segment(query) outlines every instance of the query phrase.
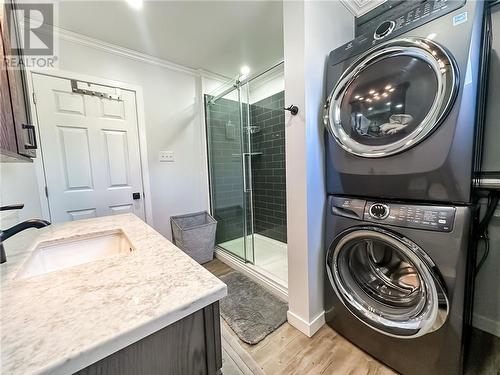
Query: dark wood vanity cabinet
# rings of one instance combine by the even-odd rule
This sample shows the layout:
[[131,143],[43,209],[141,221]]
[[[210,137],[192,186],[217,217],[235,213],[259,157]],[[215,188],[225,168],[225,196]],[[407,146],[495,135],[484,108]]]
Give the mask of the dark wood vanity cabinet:
[[[25,71],[24,66],[17,68],[13,68],[9,66],[8,61],[9,56],[12,56],[12,38],[17,38],[17,31],[12,27],[8,28],[6,18],[8,16],[6,8],[10,3],[6,0],[0,7],[0,30],[1,34],[0,43],[1,62],[0,79],[0,153],[2,161],[29,161],[36,156],[36,140],[35,129],[31,121]],[[13,31],[14,35],[9,32]]]
[[219,374],[222,367],[222,357],[219,304],[216,302],[158,331],[79,371],[74,375],[98,375],[102,374],[113,375],[214,375]]

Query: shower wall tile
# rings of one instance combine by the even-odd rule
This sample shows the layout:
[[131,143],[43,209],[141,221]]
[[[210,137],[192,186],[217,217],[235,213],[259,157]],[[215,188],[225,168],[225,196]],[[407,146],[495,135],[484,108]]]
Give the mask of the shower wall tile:
[[[248,125],[247,112],[250,116],[250,126],[258,127],[260,131],[251,135],[252,167],[253,224],[255,232],[286,243],[286,191],[284,127],[284,91],[253,104],[248,109],[244,103],[242,107],[243,123],[239,123],[239,102],[221,98],[216,103],[206,106],[207,128],[210,146],[209,154],[211,169],[211,184],[214,214],[218,224],[216,244],[244,236],[245,200],[246,207],[250,207],[250,195],[243,192],[242,152],[248,152],[248,133],[240,131]],[[252,219],[250,210],[246,211],[247,233],[252,233]],[[228,131],[229,121],[235,126]]]
[[255,154],[252,158],[252,170],[254,210],[254,228],[255,232],[283,242],[287,242],[286,223],[286,180],[285,157],[285,121],[283,109],[284,105],[284,92],[280,92],[258,102],[254,103],[250,106],[250,125],[259,127],[260,132],[252,134],[252,150]]

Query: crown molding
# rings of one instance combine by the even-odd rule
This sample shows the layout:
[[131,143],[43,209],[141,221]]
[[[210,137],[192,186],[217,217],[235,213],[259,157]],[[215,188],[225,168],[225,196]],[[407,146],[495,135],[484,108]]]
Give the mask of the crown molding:
[[203,69],[195,69],[163,59],[147,54],[133,50],[110,43],[57,27],[54,27],[54,32],[60,39],[107,52],[113,54],[134,60],[146,63],[195,76],[201,76],[220,81],[227,81],[231,79],[226,76]]
[[134,60],[158,66],[172,70],[196,76],[199,75],[197,70],[150,55],[133,50],[90,37],[64,29],[58,27],[54,27],[54,34],[62,40],[67,41],[84,46],[89,47]]
[[224,83],[232,81],[235,81],[232,78],[216,73],[203,69],[198,69],[198,75],[201,77],[212,79]]
[[359,17],[365,14],[386,1],[387,0],[340,0],[343,4],[355,17]]
[[[55,26],[44,25],[38,29],[43,33],[53,33],[54,37],[62,40],[103,51],[108,53],[164,68],[198,77],[202,76],[225,82],[231,78],[203,69],[195,69],[163,59],[147,54],[123,47],[78,33],[74,32]],[[31,23],[32,19],[17,20],[21,24],[27,21]]]

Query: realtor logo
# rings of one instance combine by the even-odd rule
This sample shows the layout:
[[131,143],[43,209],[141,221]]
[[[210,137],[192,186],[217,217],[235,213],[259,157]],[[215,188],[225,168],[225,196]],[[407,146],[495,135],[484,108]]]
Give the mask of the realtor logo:
[[15,4],[9,3],[5,5],[5,19],[7,24],[10,46],[10,51],[6,51],[7,63],[8,67],[13,69],[21,67],[23,65],[28,68],[54,68],[57,60],[57,56],[55,56],[55,40],[54,35],[55,15],[53,3],[38,3],[16,2]]

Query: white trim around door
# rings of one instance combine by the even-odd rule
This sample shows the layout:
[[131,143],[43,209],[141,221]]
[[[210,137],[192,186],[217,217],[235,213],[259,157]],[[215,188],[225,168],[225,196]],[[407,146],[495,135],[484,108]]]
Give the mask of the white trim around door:
[[[71,79],[93,83],[97,85],[107,86],[120,89],[131,91],[135,92],[137,120],[142,176],[142,181],[144,196],[145,217],[148,224],[153,226],[152,204],[151,200],[150,179],[147,152],[146,132],[144,106],[143,93],[141,86],[87,75],[78,73],[61,70],[29,70],[27,82],[33,123],[35,127],[37,139],[40,140],[39,122],[37,118],[34,92],[33,75],[37,74],[66,79]],[[36,172],[42,215],[45,219],[50,220],[50,211],[48,199],[45,192],[46,180],[42,152],[39,148],[37,156],[34,160],[34,164]]]

